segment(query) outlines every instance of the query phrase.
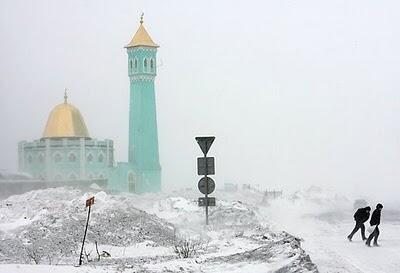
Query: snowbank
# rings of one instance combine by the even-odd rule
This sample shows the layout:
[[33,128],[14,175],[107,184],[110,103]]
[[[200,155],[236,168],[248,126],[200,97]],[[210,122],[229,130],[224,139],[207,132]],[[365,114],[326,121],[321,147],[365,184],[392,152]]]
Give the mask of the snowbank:
[[[196,195],[192,193],[174,195],[158,194],[137,195],[129,194],[114,195],[104,192],[90,193],[66,187],[34,191],[21,195],[12,196],[0,202],[0,263],[33,263],[35,256],[39,256],[38,263],[65,264],[73,265],[77,263],[87,212],[84,205],[87,198],[94,195],[95,199],[90,220],[85,251],[85,265],[96,265],[97,269],[85,266],[86,272],[121,272],[125,271],[152,272],[230,272],[234,268],[243,272],[259,269],[263,272],[317,272],[316,267],[301,247],[300,240],[285,232],[273,232],[269,230],[267,222],[258,203],[243,201],[236,196],[223,200],[217,199],[217,206],[210,209],[210,226],[204,227],[204,208],[198,208]],[[4,269],[8,272],[39,272],[44,269],[51,273],[57,267],[57,272],[72,269],[68,272],[74,272],[75,268],[59,266],[48,267],[38,266],[30,266],[0,265],[0,271]],[[187,259],[179,259],[173,246],[188,242],[196,249]],[[258,200],[260,196],[251,198],[251,193],[246,193],[244,200]],[[99,261],[97,252],[102,255]]]

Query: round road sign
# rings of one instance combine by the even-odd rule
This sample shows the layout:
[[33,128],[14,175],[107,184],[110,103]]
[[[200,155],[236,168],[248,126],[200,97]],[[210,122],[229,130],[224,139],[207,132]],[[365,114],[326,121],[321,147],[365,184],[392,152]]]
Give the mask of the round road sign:
[[207,176],[207,181],[205,176],[204,178],[203,176],[198,183],[198,187],[200,192],[204,194],[206,194],[206,187],[208,183],[208,190],[207,194],[211,194],[215,189],[215,183],[212,178],[208,177]]

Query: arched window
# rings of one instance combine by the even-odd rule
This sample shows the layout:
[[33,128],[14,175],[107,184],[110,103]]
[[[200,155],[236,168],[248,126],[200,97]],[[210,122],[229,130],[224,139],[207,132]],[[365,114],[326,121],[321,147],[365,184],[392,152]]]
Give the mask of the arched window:
[[32,155],[28,155],[27,160],[29,164],[32,164],[33,160],[33,159]]
[[41,152],[38,157],[40,163],[43,163],[44,161],[44,156]]
[[130,62],[130,68],[132,71],[133,65],[132,64],[132,60],[130,60],[129,64]]
[[68,159],[69,157],[69,161],[71,162],[75,162],[76,160],[77,159],[75,154],[74,153],[70,153]]
[[150,60],[150,69],[152,73],[154,70],[154,61],[152,57]]
[[98,162],[102,163],[104,160],[104,158],[103,154],[99,154],[98,158]]
[[54,156],[54,161],[57,162],[57,163],[62,161],[62,157],[60,153],[56,153]]
[[87,158],[87,162],[92,162],[93,160],[93,156],[90,152],[90,154],[88,154]]
[[147,72],[148,70],[148,62],[146,57],[144,60],[144,72]]
[[100,174],[99,177],[99,179],[105,179],[105,178],[104,174]]
[[139,59],[135,58],[134,63],[134,70],[136,71],[138,68],[138,60]]

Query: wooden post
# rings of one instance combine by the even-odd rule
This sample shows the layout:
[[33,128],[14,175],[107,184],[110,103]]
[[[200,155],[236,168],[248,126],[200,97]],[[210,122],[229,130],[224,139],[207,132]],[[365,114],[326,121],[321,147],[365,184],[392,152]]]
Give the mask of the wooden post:
[[79,261],[79,265],[82,265],[82,257],[84,246],[86,236],[87,232],[89,219],[90,217],[91,207],[94,203],[94,197],[92,197],[87,200],[86,201],[86,207],[89,207],[88,212],[87,220],[84,235],[81,249]]

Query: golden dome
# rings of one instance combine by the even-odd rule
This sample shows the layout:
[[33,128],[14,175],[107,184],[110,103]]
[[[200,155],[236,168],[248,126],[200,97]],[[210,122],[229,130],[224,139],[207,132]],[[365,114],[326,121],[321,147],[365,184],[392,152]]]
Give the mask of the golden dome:
[[142,14],[140,22],[140,25],[137,31],[134,36],[130,42],[126,47],[127,48],[135,47],[140,46],[155,47],[159,47],[156,43],[155,44],[146,30],[143,25],[143,14]]
[[89,138],[89,134],[83,118],[79,110],[75,107],[67,102],[67,97],[65,93],[64,99],[64,103],[58,105],[54,107],[50,114],[43,134],[43,138],[53,138],[74,137],[78,138],[82,137]]

